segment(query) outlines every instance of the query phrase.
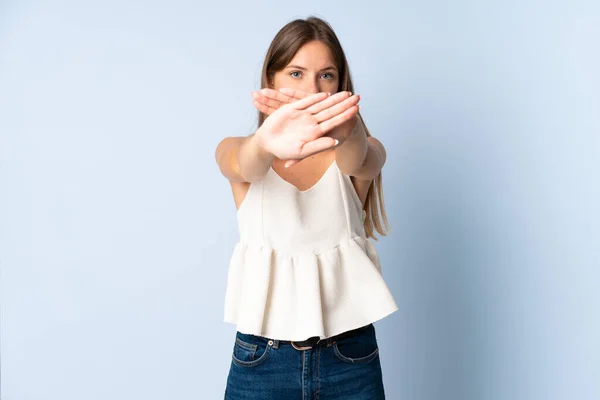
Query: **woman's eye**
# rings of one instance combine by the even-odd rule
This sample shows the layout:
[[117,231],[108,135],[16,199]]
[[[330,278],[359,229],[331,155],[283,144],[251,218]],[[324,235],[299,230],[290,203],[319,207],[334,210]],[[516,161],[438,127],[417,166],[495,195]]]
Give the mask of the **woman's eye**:
[[[301,74],[301,72],[299,71],[294,71],[289,74],[293,77],[296,78],[301,77],[293,74]],[[329,75],[329,78],[324,78],[328,80],[334,79],[334,78],[333,74],[329,73],[326,73],[321,76]]]

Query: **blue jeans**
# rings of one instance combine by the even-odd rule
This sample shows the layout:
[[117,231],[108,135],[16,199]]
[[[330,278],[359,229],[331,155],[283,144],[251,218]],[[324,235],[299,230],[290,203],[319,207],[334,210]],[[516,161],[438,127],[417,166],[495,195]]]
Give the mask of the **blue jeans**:
[[355,335],[339,339],[335,337],[324,339],[312,348],[305,350],[298,350],[288,341],[273,340],[265,337],[237,332],[232,354],[232,359],[225,392],[225,400],[385,400],[378,346],[374,326],[370,324]]

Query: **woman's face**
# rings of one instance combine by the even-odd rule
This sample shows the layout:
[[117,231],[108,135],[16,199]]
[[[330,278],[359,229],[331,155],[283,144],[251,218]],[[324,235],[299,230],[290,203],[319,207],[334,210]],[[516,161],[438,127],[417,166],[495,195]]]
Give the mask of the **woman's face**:
[[339,80],[338,72],[328,47],[320,41],[311,41],[300,48],[296,53],[288,65],[282,70],[275,73],[273,80],[273,89],[278,90],[283,87],[297,89],[310,93],[325,92],[336,93],[338,88]]

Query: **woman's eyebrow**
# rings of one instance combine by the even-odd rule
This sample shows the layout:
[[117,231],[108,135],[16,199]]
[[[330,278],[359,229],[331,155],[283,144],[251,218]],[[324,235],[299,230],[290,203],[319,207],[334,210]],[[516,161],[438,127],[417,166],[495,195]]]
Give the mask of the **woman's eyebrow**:
[[[307,69],[307,68],[296,65],[289,65],[285,68],[292,68],[301,70],[306,71]],[[338,69],[333,66],[329,66],[325,68],[320,71],[332,70],[336,70]]]

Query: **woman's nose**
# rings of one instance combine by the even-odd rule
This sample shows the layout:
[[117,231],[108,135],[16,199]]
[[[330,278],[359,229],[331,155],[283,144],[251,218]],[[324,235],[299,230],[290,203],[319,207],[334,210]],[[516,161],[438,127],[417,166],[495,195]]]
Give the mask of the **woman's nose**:
[[320,89],[316,83],[311,83],[313,84],[309,84],[303,89],[305,92],[312,93],[317,93],[321,90]]

